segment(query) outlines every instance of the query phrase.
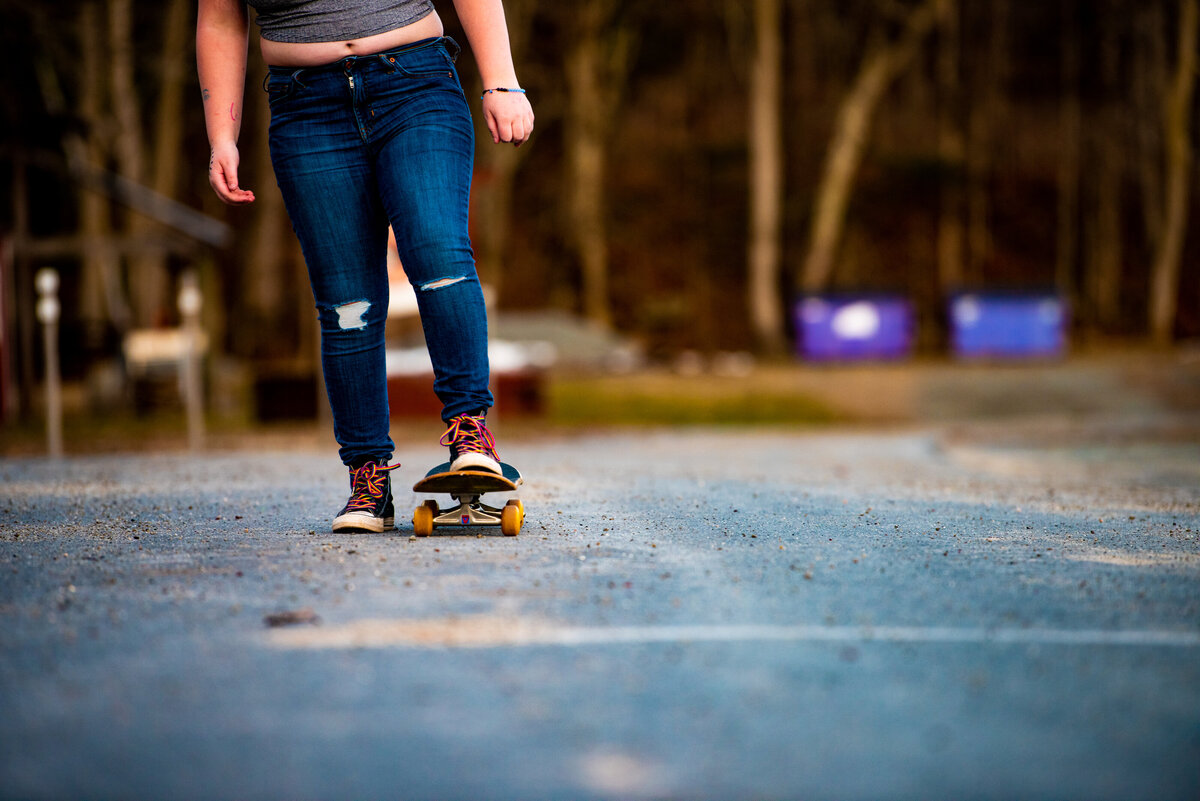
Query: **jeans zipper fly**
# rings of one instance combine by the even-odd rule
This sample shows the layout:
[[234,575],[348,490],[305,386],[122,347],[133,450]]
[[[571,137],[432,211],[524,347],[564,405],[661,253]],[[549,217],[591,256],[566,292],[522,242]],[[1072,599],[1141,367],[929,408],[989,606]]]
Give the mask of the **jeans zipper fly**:
[[369,137],[369,132],[366,126],[366,122],[361,111],[365,110],[369,111],[369,106],[364,107],[365,97],[360,97],[356,83],[355,76],[349,72],[348,66],[346,76],[350,93],[352,110],[359,133],[363,141],[367,141]]

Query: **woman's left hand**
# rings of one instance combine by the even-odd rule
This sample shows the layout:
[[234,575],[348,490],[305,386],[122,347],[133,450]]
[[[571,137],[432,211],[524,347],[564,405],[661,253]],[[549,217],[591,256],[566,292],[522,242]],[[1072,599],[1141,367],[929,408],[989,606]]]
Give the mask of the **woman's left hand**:
[[482,105],[485,121],[495,143],[511,143],[518,147],[529,139],[534,127],[534,112],[525,94],[517,92],[498,92],[494,91],[484,95]]

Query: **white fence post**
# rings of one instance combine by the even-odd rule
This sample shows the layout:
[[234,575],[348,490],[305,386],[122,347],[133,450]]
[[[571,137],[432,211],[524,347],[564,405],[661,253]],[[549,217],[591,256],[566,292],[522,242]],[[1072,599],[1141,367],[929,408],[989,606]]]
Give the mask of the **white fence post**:
[[202,305],[202,295],[195,272],[190,270],[182,276],[178,299],[178,307],[181,314],[185,343],[181,366],[187,423],[189,450],[196,451],[202,450],[205,430],[203,403],[203,389],[201,373],[201,344],[202,334],[200,316]]
[[62,394],[58,340],[58,323],[60,316],[60,304],[58,299],[59,275],[54,269],[44,268],[36,273],[35,284],[39,297],[36,307],[36,315],[43,327],[43,341],[45,364],[46,408],[48,453],[51,458],[60,458],[63,454],[62,411]]

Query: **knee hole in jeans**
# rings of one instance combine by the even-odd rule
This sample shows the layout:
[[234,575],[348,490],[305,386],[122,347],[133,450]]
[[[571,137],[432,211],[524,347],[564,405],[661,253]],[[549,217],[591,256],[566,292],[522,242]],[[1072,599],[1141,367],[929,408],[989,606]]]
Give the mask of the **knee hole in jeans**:
[[430,291],[444,288],[467,280],[467,277],[452,277],[440,279],[423,284],[417,287],[420,291]]
[[339,327],[344,330],[353,330],[366,328],[367,324],[365,317],[371,306],[370,302],[363,300],[359,300],[332,307],[337,314]]

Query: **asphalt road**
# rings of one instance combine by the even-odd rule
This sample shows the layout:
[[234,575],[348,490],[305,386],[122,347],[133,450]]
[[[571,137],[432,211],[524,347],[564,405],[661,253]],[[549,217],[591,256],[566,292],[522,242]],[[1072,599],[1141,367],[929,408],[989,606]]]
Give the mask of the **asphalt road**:
[[[411,484],[438,452],[402,443],[397,499],[401,528],[385,535],[334,536],[327,523],[345,497],[345,474],[329,452],[298,451],[0,460],[0,798],[338,799],[343,798],[799,798],[1194,799],[1200,796],[1200,442],[1194,420],[1144,422],[1046,420],[987,425],[797,431],[644,431],[500,442],[526,475],[526,529],[514,540],[491,532],[411,537]],[[271,627],[266,618],[284,612],[307,622]]]

